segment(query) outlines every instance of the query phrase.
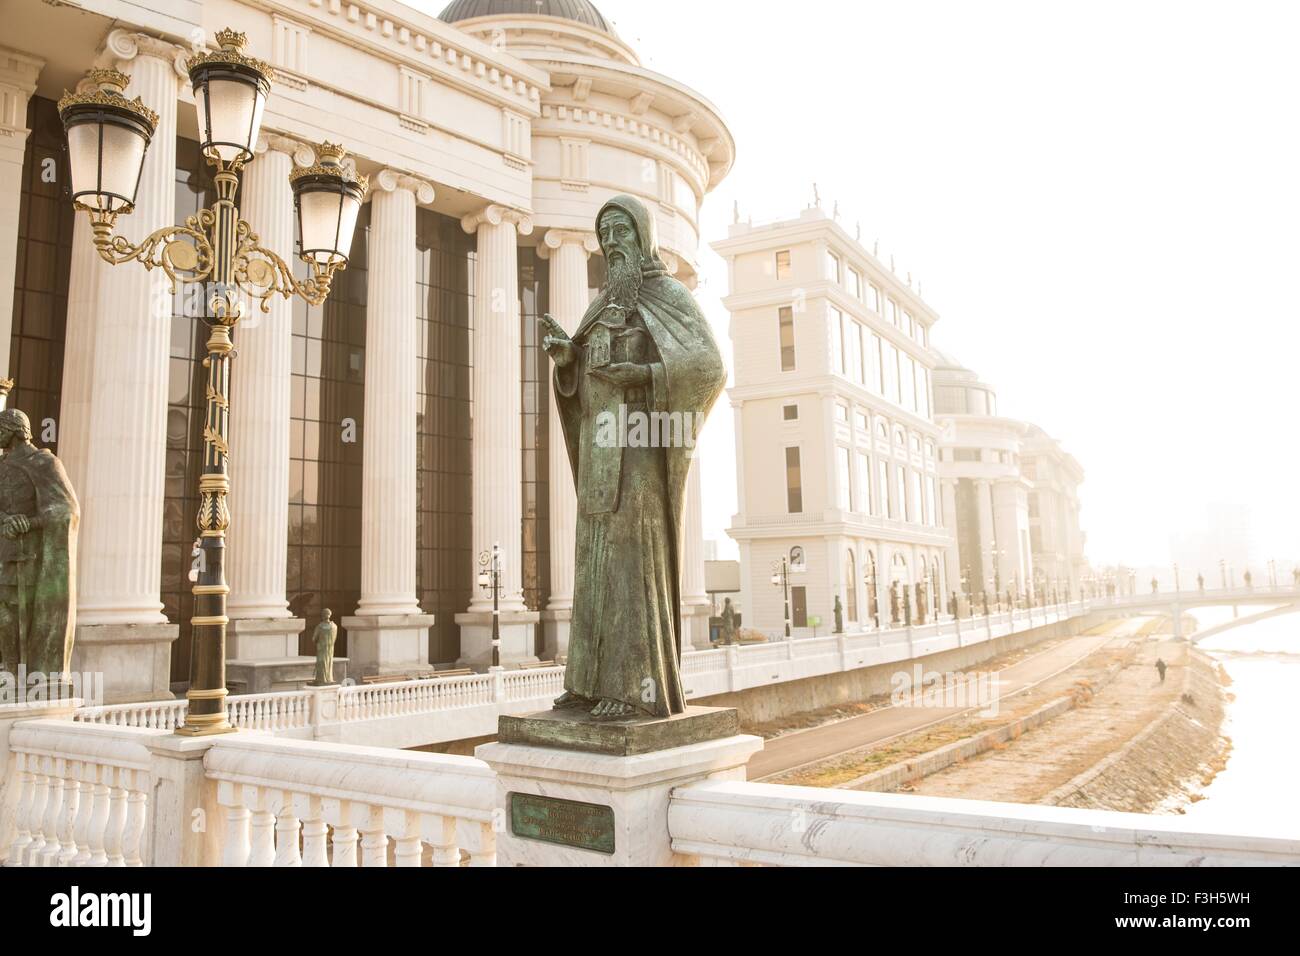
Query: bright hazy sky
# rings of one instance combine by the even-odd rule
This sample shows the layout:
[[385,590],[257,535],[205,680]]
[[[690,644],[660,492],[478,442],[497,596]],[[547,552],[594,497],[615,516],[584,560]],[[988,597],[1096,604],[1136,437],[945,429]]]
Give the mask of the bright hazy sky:
[[[815,180],[828,210],[837,199],[846,229],[861,220],[863,239],[922,281],[925,297],[941,315],[931,340],[998,388],[1001,414],[1032,420],[1063,441],[1086,469],[1082,516],[1092,562],[1166,563],[1170,534],[1216,500],[1251,506],[1256,560],[1300,558],[1300,488],[1296,488],[1297,276],[1300,259],[1299,4],[1250,3],[832,2],[828,0],[595,0],[648,67],[690,85],[720,108],[738,143],[733,173],[704,201],[701,298],[726,352],[725,263],[705,246],[726,233],[734,199],[755,222],[791,217],[810,203]],[[734,550],[724,531],[735,508],[733,417],[724,398],[715,411],[704,446],[705,535]]]

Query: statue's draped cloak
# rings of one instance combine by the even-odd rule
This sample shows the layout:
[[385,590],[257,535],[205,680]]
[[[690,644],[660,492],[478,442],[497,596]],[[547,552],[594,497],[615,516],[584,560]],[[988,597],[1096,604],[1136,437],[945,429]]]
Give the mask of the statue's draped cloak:
[[603,448],[596,445],[596,416],[622,405],[680,417],[692,440],[726,384],[726,370],[705,316],[687,289],[668,274],[659,258],[653,218],[638,199],[620,195],[603,206],[596,223],[610,209],[620,209],[634,220],[643,256],[642,279],[634,324],[643,327],[653,345],[648,386],[624,390],[587,374],[586,340],[601,317],[601,299],[588,310],[573,337],[581,355],[577,363],[554,370],[554,392],[579,499],[573,611],[565,689],[587,698],[618,700],[659,717],[681,712],[685,706],[678,665],[681,643],[680,585],[684,499],[693,448],[683,441],[668,447]]
[[76,592],[75,563],[76,544],[79,522],[79,503],[61,462],[49,450],[33,448],[31,453],[24,455],[7,452],[0,459],[0,468],[14,468],[23,473],[35,488],[39,525],[28,532],[26,537],[39,539],[32,568],[21,572],[29,623],[21,653],[28,672],[40,672],[50,675],[63,673],[69,666],[75,631],[74,597]]

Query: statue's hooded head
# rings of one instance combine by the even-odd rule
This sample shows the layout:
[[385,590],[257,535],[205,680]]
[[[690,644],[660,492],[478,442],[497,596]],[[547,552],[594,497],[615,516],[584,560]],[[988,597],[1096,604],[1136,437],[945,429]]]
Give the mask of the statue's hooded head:
[[32,436],[30,421],[23,411],[16,409],[6,409],[0,412],[0,448],[8,448],[16,437],[21,441],[31,442]]
[[608,278],[603,294],[605,304],[626,311],[635,308],[641,285],[645,278],[665,274],[666,270],[659,257],[655,220],[642,202],[634,196],[620,195],[608,201],[601,209],[596,218],[596,232],[606,263]]

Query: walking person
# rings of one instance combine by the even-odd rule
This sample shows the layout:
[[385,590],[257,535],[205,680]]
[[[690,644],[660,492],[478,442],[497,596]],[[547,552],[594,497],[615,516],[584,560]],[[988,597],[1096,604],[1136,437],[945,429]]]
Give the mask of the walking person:
[[1167,664],[1160,658],[1158,658],[1155,665],[1159,675],[1160,683],[1164,683],[1166,678]]

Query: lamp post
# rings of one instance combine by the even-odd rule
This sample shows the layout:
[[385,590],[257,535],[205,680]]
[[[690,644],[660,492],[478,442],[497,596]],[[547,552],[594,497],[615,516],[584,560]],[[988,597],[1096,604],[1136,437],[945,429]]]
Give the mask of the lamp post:
[[224,575],[224,544],[229,522],[229,387],[234,348],[232,334],[243,314],[242,294],[247,293],[267,312],[273,295],[299,296],[314,306],[327,300],[334,273],[346,267],[356,220],[369,185],[365,177],[350,174],[342,167],[343,148],[325,143],[318,148],[316,165],[290,173],[300,234],[300,258],[310,266],[310,277],[299,281],[281,257],[261,246],[252,226],[240,218],[235,202],[243,168],[251,161],[274,71],[268,65],[243,53],[245,35],[224,29],[215,35],[220,49],[191,55],[186,65],[194,91],[202,153],[213,170],[216,201],[184,222],[157,230],[135,245],[113,233],[117,217],[132,213],[146,152],[157,127],[157,115],[138,99],[123,96],[130,77],[116,70],[93,70],[87,75],[96,89],[63,95],[58,105],[67,140],[74,207],[89,214],[93,242],[101,258],[113,265],[135,260],[149,269],[162,268],[175,292],[180,278],[209,285],[204,320],[210,327],[206,358],[207,380],[196,563],[189,577],[193,585],[192,645],[188,715],[176,734],[197,736],[233,732],[225,715],[225,654],[227,585]]
[[1176,595],[1181,590],[1180,585],[1179,567],[1177,563],[1174,563],[1173,568],[1175,588]]
[[491,643],[492,641],[492,669],[500,668],[499,598],[501,591],[501,577],[503,565],[499,544],[494,544],[490,552],[484,550],[479,557],[479,571],[477,581],[480,588],[491,591],[493,602]]
[[1219,563],[1221,574],[1221,586],[1225,591],[1227,588],[1227,582],[1226,559],[1221,558]]
[[791,626],[789,592],[789,571],[787,558],[783,555],[779,562],[773,562],[771,582],[774,586],[782,588],[784,597],[784,633],[786,640],[791,640]]

